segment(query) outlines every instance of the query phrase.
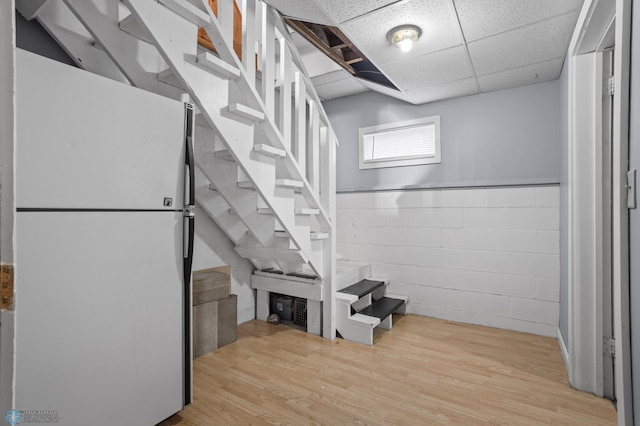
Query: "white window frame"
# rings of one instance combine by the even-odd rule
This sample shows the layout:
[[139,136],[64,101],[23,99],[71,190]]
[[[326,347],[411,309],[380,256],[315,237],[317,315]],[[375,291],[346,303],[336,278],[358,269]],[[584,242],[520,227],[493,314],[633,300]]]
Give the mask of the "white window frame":
[[[440,124],[440,115],[380,125],[365,127],[359,129],[359,169],[367,169],[419,165],[441,163]],[[401,130],[408,127],[414,127],[420,125],[435,125],[434,131],[435,139],[434,143],[435,151],[435,155],[428,155],[410,156],[380,159],[368,160],[364,160],[364,137],[376,133],[392,130]]]

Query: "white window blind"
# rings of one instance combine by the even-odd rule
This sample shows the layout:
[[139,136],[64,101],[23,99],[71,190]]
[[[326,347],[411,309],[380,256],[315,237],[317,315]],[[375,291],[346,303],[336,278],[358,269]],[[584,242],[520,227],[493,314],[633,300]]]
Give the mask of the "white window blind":
[[360,168],[391,167],[410,165],[435,163],[440,162],[439,116],[421,119],[364,128],[360,128]]

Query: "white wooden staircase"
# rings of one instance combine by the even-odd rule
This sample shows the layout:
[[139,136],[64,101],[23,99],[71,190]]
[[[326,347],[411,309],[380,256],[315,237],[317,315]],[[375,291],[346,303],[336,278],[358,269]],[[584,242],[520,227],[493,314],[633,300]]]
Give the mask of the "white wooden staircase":
[[[236,245],[236,251],[260,269],[273,268],[286,274],[295,273],[311,277],[321,324],[314,324],[314,332],[333,339],[336,333],[335,292],[335,153],[337,140],[282,19],[274,9],[258,0],[239,0],[237,6],[241,12],[242,52],[239,57],[233,50],[234,0],[217,0],[217,17],[206,0],[16,0],[16,6],[27,19],[36,18],[82,68],[166,96],[191,102],[196,106],[195,124],[196,200]],[[198,28],[204,28],[216,49],[216,53],[197,45]],[[306,285],[283,274],[275,287]]]

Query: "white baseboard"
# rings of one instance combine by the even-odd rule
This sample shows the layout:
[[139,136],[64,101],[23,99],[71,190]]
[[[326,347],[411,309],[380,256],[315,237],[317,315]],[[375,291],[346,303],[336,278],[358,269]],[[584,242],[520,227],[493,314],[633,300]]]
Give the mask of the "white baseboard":
[[556,336],[561,352],[567,374],[570,370],[569,367],[570,365],[569,356],[566,344],[559,328],[556,328]]

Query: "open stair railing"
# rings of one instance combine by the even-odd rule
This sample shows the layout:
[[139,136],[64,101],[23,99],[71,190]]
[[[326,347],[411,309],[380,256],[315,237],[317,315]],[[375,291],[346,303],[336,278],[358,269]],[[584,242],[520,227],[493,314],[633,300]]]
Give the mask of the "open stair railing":
[[[36,17],[82,68],[176,99],[188,97],[197,108],[195,146],[198,187],[196,193],[197,201],[236,245],[236,251],[259,268],[276,268],[286,273],[295,272],[318,276],[323,288],[322,335],[335,338],[335,160],[337,139],[280,15],[264,2],[257,0],[217,0],[215,14],[208,0],[63,0],[16,0],[17,7],[29,19]],[[206,32],[215,52],[197,45],[199,29]],[[234,7],[238,27],[238,9],[241,16],[241,48],[236,30],[234,52]]]

